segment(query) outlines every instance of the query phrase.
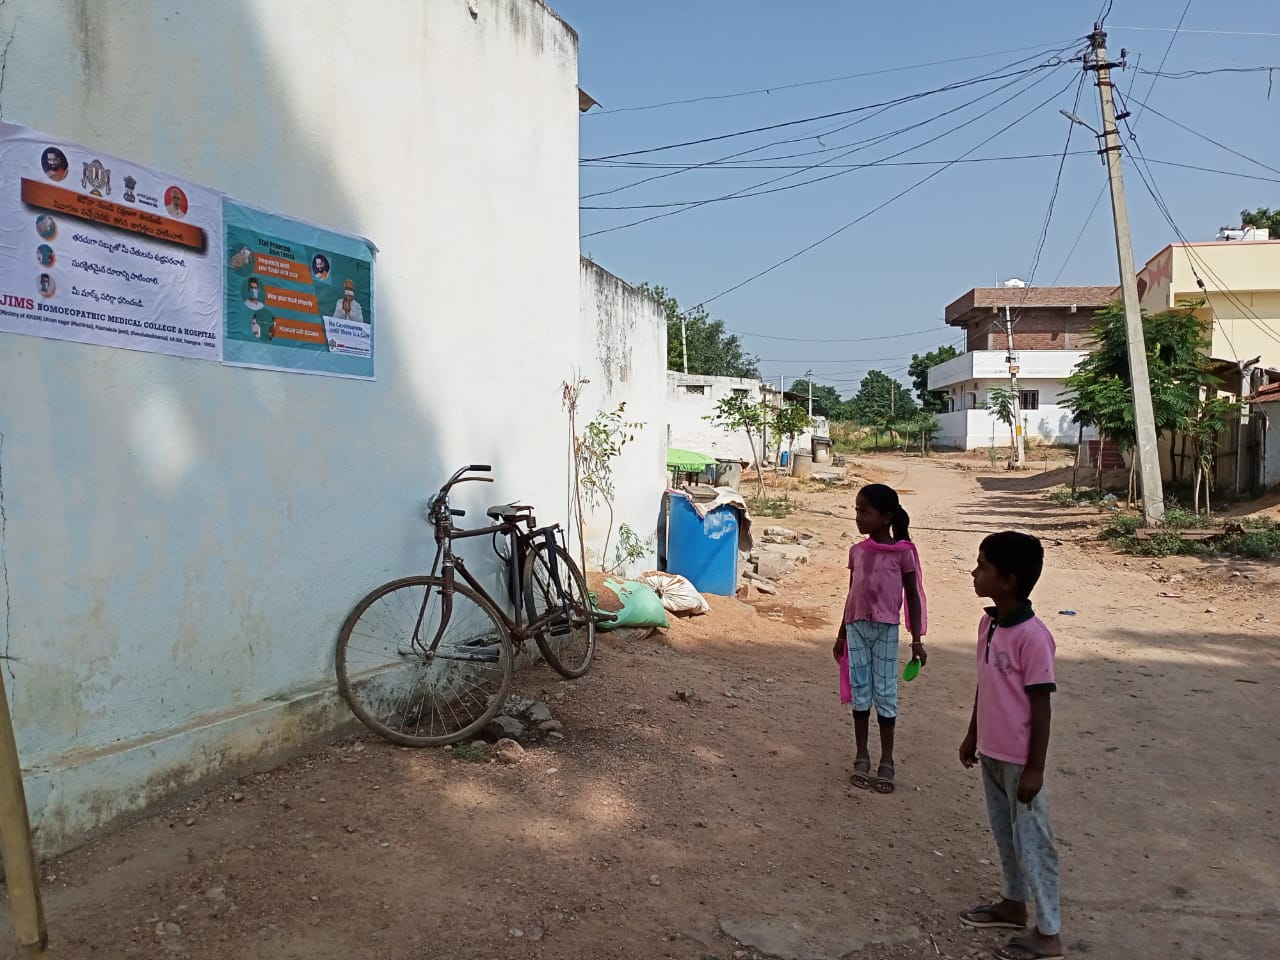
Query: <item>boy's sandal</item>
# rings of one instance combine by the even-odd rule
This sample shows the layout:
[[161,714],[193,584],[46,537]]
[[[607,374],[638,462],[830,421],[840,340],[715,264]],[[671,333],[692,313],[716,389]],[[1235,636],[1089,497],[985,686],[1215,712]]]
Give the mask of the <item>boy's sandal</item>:
[[959,920],[966,926],[977,929],[1007,929],[1024,930],[1026,925],[1009,920],[1001,916],[997,910],[997,904],[984,904],[967,909],[959,914]]
[[871,785],[870,770],[870,758],[855,758],[853,772],[851,776],[851,781],[854,786],[860,789],[870,789]]
[[1016,938],[1005,945],[994,949],[992,954],[1000,960],[1065,960],[1063,953],[1046,953]]
[[874,781],[874,787],[877,792],[883,794],[890,794],[894,792],[895,788],[894,779],[894,766],[890,763],[881,763],[878,768],[876,777]]

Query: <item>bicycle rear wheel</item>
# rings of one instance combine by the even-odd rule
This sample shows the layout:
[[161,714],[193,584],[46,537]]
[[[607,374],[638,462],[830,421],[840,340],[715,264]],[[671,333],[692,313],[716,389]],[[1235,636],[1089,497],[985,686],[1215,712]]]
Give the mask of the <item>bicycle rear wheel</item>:
[[539,542],[531,548],[526,557],[523,581],[523,590],[528,620],[531,625],[550,612],[567,608],[564,613],[532,635],[545,660],[559,673],[570,679],[581,677],[589,668],[595,648],[596,628],[593,606],[585,579],[577,565],[563,547],[555,546],[556,571],[564,595],[557,589],[550,565],[550,548],[546,542]]
[[[367,727],[392,742],[408,746],[438,746],[456,742],[480,732],[499,711],[509,692],[513,671],[513,648],[507,629],[490,603],[463,584],[454,584],[452,606],[442,637],[433,654],[426,652],[439,630],[443,609],[442,578],[419,576],[389,582],[371,592],[356,605],[342,627],[336,650],[336,668],[339,691],[354,713]],[[415,640],[414,629],[421,612],[422,622]]]

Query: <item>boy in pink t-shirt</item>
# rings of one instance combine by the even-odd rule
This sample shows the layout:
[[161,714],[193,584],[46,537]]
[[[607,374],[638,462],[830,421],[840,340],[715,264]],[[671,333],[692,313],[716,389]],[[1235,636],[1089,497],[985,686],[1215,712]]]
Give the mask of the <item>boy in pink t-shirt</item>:
[[1004,880],[1001,900],[968,909],[959,915],[962,923],[974,928],[1006,928],[1026,930],[1028,900],[1035,899],[1037,926],[994,951],[1000,960],[1062,960],[1058,888],[1059,862],[1043,784],[1051,721],[1051,695],[1056,689],[1054,673],[1055,644],[1052,635],[1032,610],[1029,597],[1043,570],[1043,548],[1038,539],[1022,533],[1006,532],[991,535],[982,542],[973,576],[975,593],[994,600],[980,621],[977,648],[977,691],[969,729],[960,747],[960,761],[967,768],[981,762],[989,818],[1000,857]]

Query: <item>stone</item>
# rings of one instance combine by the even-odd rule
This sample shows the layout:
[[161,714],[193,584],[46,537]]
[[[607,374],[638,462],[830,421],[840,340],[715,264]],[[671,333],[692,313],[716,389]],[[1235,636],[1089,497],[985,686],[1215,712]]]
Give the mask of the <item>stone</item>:
[[492,719],[485,729],[485,733],[499,741],[506,739],[514,740],[524,735],[526,728],[523,722],[514,717],[501,715]]
[[758,574],[752,573],[748,573],[747,577],[756,591],[762,594],[771,596],[778,594],[778,587],[776,583]]
[[231,796],[232,801],[237,803],[242,802],[245,798],[244,793],[236,791]]
[[220,886],[216,886],[208,889],[205,893],[205,897],[211,901],[220,902],[227,900],[224,888]]
[[[779,580],[794,568],[794,563],[780,556],[766,553],[760,555],[755,571],[763,580],[774,581]],[[753,578],[753,583],[758,586],[759,581]]]
[[759,552],[762,558],[766,555],[775,555],[796,563],[807,563],[810,558],[810,550],[806,547],[797,544],[783,543],[766,543],[761,545]]
[[799,538],[799,534],[791,529],[779,526],[767,526],[764,530],[762,536],[765,542],[784,543],[796,543]]
[[519,743],[512,739],[504,738],[497,741],[494,747],[494,755],[500,762],[508,764],[517,764],[525,758],[525,750]]
[[182,931],[179,925],[169,921],[157,923],[155,932],[158,937],[177,936],[181,935]]
[[640,714],[645,712],[645,708],[639,704],[631,703],[626,706],[626,711],[635,714]]
[[565,739],[565,735],[562,731],[554,730],[547,733],[548,739],[555,741],[561,741]]
[[553,719],[551,712],[545,704],[540,702],[535,702],[525,711],[524,716],[531,725],[538,725]]
[[650,876],[648,881],[651,886],[661,886],[661,881],[660,877],[656,874]]
[[562,731],[563,725],[561,721],[554,719],[549,719],[538,724],[538,730],[543,733],[552,733]]

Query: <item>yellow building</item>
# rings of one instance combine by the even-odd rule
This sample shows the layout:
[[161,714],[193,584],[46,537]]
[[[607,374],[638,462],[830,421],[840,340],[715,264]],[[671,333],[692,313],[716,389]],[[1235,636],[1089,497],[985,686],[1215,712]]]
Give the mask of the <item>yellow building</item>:
[[1232,240],[1170,245],[1152,258],[1138,274],[1138,288],[1142,309],[1153,313],[1176,307],[1188,300],[1204,299],[1207,303],[1195,311],[1204,321],[1210,342],[1209,355],[1215,359],[1247,364],[1259,357],[1257,368],[1280,369],[1280,240]]

